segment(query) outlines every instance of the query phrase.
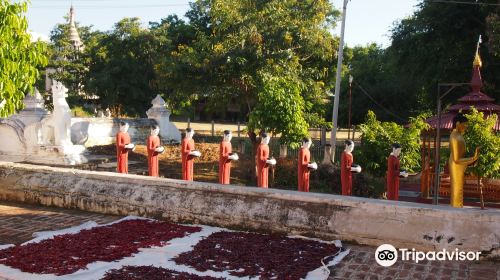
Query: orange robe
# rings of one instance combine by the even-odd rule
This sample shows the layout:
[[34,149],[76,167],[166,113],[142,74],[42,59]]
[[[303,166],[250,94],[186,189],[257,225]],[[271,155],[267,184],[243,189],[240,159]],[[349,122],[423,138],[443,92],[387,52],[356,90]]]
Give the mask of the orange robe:
[[147,140],[148,163],[148,165],[149,176],[159,177],[159,163],[158,154],[160,154],[154,150],[159,147],[160,147],[160,139],[158,136],[154,136],[150,135]]
[[298,191],[309,192],[309,186],[310,170],[308,167],[308,165],[310,161],[310,150],[305,148],[301,148],[299,152],[298,159]]
[[352,194],[352,178],[351,167],[353,163],[353,158],[352,154],[345,151],[342,153],[341,162],[341,179],[342,191],[342,195],[351,196]]
[[222,141],[220,144],[220,148],[219,169],[219,183],[222,184],[229,184],[230,182],[230,178],[231,160],[228,158],[232,152],[232,146],[230,142],[226,141]]
[[189,155],[190,152],[194,151],[195,147],[193,139],[184,138],[182,141],[181,146],[182,169],[182,179],[184,180],[193,181],[194,173],[193,175],[194,165],[194,156]]
[[269,166],[266,162],[269,158],[269,146],[266,144],[260,143],[257,149],[257,186],[263,188],[268,188],[268,172]]
[[116,135],[116,139],[117,161],[117,172],[119,173],[123,173],[128,174],[128,149],[125,148],[125,145],[130,144],[130,137],[128,133],[124,132],[118,132]]
[[398,200],[399,198],[399,179],[400,167],[400,163],[399,159],[395,156],[394,155],[390,155],[388,159],[387,172],[387,199],[390,200]]

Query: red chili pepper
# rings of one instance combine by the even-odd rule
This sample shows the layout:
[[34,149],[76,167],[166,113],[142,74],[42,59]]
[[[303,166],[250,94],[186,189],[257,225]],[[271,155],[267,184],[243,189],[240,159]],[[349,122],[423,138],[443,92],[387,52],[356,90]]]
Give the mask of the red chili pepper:
[[191,233],[201,231],[200,227],[183,226],[164,222],[145,220],[126,220],[112,225],[83,230],[76,234],[65,234],[36,243],[11,247],[0,251],[0,263],[26,272],[42,274],[52,274],[60,275],[69,274],[84,268],[90,263],[97,261],[115,261],[139,252],[139,248],[147,248],[155,246],[160,246],[165,242],[175,238],[183,237]]

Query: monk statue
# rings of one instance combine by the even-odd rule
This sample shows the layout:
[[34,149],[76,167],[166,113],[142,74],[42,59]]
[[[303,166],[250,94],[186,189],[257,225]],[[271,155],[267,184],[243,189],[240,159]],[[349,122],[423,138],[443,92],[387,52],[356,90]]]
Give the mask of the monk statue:
[[163,153],[165,149],[161,145],[160,141],[159,134],[160,129],[158,125],[152,125],[150,135],[147,140],[148,163],[148,170],[149,176],[159,177],[159,154]]
[[258,147],[256,152],[257,162],[257,186],[261,188],[268,188],[268,178],[269,166],[273,166],[276,165],[276,159],[268,157],[270,154],[268,145],[270,141],[270,136],[266,133],[262,133],[261,138],[261,142]]
[[318,167],[316,163],[310,161],[310,149],[312,142],[310,138],[306,137],[302,141],[302,147],[299,152],[298,159],[298,191],[309,192],[310,172],[312,170],[316,170]]
[[120,173],[128,174],[128,155],[129,151],[135,150],[135,145],[131,143],[130,136],[128,132],[129,127],[128,123],[121,121],[119,131],[116,136],[117,161],[117,172]]
[[479,154],[479,148],[476,148],[473,157],[469,158],[464,157],[466,149],[465,141],[463,135],[467,128],[467,119],[463,114],[459,113],[453,118],[453,130],[450,136],[450,157],[448,162],[449,168],[451,188],[450,201],[451,206],[459,208],[463,207],[464,174],[467,167],[477,161]]
[[402,177],[407,178],[408,174],[405,170],[401,170],[399,157],[401,153],[401,146],[397,143],[392,143],[392,151],[388,158],[386,180],[386,198],[389,200],[399,200],[399,178]]
[[219,172],[219,184],[230,184],[230,176],[231,162],[239,159],[238,154],[232,152],[232,147],[231,143],[232,135],[231,131],[225,129],[222,142],[220,143]]
[[201,153],[195,149],[195,143],[193,139],[194,134],[194,130],[191,128],[187,128],[185,138],[182,140],[181,145],[182,172],[182,180],[193,181],[194,177],[194,158],[201,156]]
[[345,148],[342,154],[341,159],[341,179],[342,195],[351,196],[352,194],[352,173],[361,173],[361,168],[358,164],[353,164],[353,157],[352,152],[354,148],[354,142],[351,140],[345,140]]

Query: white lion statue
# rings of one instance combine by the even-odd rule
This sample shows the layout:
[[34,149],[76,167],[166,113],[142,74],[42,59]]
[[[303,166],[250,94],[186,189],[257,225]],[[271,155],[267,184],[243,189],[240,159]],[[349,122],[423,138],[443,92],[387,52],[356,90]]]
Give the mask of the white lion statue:
[[72,145],[71,140],[71,111],[66,99],[68,90],[61,82],[55,81],[52,86],[53,110],[51,115],[43,119],[41,123],[42,133],[42,143],[46,145],[52,145],[61,146]]

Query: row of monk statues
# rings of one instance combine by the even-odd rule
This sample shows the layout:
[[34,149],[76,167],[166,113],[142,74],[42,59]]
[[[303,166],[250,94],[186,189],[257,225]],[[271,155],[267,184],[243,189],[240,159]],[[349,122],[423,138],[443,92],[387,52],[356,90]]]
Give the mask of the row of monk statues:
[[[270,136],[266,133],[261,133],[261,140],[256,153],[257,186],[264,189],[269,187],[268,179],[269,167],[276,165],[276,160],[270,156],[269,146]],[[309,192],[310,173],[318,168],[317,162],[311,162],[310,148],[313,141],[308,137],[302,139],[302,146],[298,154],[298,191]],[[353,157],[352,153],[355,145],[352,140],[347,140],[341,158],[341,175],[342,195],[352,196],[352,174],[361,172],[361,167],[353,162]],[[398,200],[399,186],[399,176],[407,176],[406,172],[400,170],[399,156],[402,148],[396,142],[392,147],[392,152],[388,158],[387,183],[387,199]],[[219,184],[230,184],[231,162],[239,159],[238,154],[233,152],[231,143],[232,135],[231,131],[225,129],[219,152]],[[195,143],[193,139],[194,132],[193,128],[187,128],[185,136],[181,143],[182,175],[182,180],[193,181],[194,159],[201,156],[200,152],[195,149]],[[128,173],[128,152],[136,149],[128,133],[129,123],[121,122],[119,131],[116,136],[117,160],[117,172],[122,173]],[[148,158],[148,174],[155,177],[159,177],[159,155],[166,151],[160,142],[159,131],[159,125],[153,125],[146,143]]]

